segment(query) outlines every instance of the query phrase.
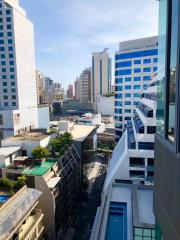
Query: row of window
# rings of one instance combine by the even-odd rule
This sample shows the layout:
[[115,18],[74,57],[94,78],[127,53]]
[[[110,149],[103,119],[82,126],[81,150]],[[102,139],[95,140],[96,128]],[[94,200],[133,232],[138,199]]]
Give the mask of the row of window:
[[[144,64],[148,64],[154,62],[152,63],[156,63],[158,62],[158,58],[155,58],[151,59],[138,60],[134,60],[134,64],[134,65],[138,65],[143,63]],[[116,68],[129,67],[131,67],[133,64],[133,62],[131,61],[124,61],[122,62],[117,62],[115,65]]]
[[[142,81],[140,80],[146,81],[150,81],[151,80],[151,76],[146,76],[140,77],[142,76],[137,76],[133,78],[129,77],[125,77],[124,80],[126,82],[130,82],[134,80],[135,81]],[[116,85],[117,84],[123,83],[123,78],[116,78],[115,81]]]
[[[7,37],[12,37],[12,32],[7,32]],[[4,33],[2,32],[0,32],[0,37],[4,37]]]
[[[136,89],[137,90],[142,89],[142,85],[132,85],[134,86],[130,85],[125,85],[124,88],[126,90]],[[123,91],[123,86],[115,86],[115,91]]]
[[[8,29],[6,30],[11,30],[12,29],[12,25],[11,24],[7,24],[6,28]],[[0,30],[3,30],[3,25],[0,25]]]
[[134,58],[145,57],[154,56],[158,56],[158,49],[150,49],[152,50],[147,50],[135,52],[125,53],[120,54],[116,54],[115,59],[116,61],[122,59]]
[[141,68],[137,68],[133,69],[133,72],[132,69],[128,69],[116,70],[115,72],[115,76],[124,75],[130,75],[133,73],[131,72],[138,73],[145,72],[143,73],[151,72],[153,69],[153,72],[156,72],[158,70],[157,66],[152,68],[151,67],[147,67],[142,69]]
[[[7,43],[10,44],[14,43],[13,42],[13,40],[12,39],[8,39]],[[2,38],[0,41],[0,45],[5,44],[5,42]]]
[[[10,106],[9,102],[4,102],[3,106],[4,104],[4,107],[6,107]],[[12,106],[15,107],[16,106],[16,102],[12,102]]]
[[[2,75],[2,79],[4,80],[8,79],[7,75]],[[10,79],[15,79],[15,75],[10,75]]]
[[[11,46],[10,46],[6,49],[11,52],[12,50],[13,52],[13,47]],[[0,52],[5,52],[5,47],[0,47]]]
[[[10,68],[9,71],[11,72],[15,72],[15,69],[14,68]],[[6,68],[2,68],[1,71],[4,73],[6,73]]]
[[[2,66],[6,66],[7,62],[6,61],[2,61],[0,62]],[[9,65],[14,65],[14,61],[9,61]]]
[[[16,89],[15,88],[11,88],[11,93],[15,93],[16,91]],[[2,92],[7,94],[8,93],[8,89],[4,88],[3,90],[4,91]]]
[[[6,22],[11,22],[11,17],[6,17]],[[4,22],[3,21],[3,18],[0,18],[0,23]],[[2,15],[2,11],[0,11],[0,15]]]
[[[11,10],[10,9],[6,9],[6,14],[9,15],[11,14]],[[2,3],[0,3],[0,9],[2,7]],[[2,10],[0,10],[0,15],[2,15]]]
[[[8,95],[4,95],[3,98],[4,100],[8,100],[9,98],[9,96]],[[16,95],[12,95],[11,98],[11,99],[16,100]]]
[[[6,54],[0,54],[0,58],[3,59],[7,58],[6,57]],[[11,54],[8,54],[9,59],[10,58],[14,58],[14,56],[11,52]]]
[[[131,101],[133,102],[129,101],[126,101],[125,100],[124,105],[128,106],[135,105],[135,107],[138,103],[138,101],[133,101],[135,102]],[[123,105],[121,101],[115,101],[115,106],[122,106]]]
[[[138,97],[138,98],[142,95],[139,93],[135,93],[133,94],[129,93],[125,93],[124,96],[126,98],[131,98],[133,96],[134,97]],[[115,99],[122,99],[123,98],[123,94],[119,93],[117,94],[115,94]]]

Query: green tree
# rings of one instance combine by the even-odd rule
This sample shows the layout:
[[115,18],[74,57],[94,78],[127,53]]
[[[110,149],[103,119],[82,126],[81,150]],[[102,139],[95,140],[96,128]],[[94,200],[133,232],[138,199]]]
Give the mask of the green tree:
[[39,159],[45,158],[51,155],[50,154],[50,153],[48,149],[46,148],[44,148],[40,146],[39,146],[35,148],[32,152],[33,157]]
[[22,176],[18,177],[16,182],[15,183],[15,187],[18,189],[22,188],[26,183],[27,179],[25,176]]

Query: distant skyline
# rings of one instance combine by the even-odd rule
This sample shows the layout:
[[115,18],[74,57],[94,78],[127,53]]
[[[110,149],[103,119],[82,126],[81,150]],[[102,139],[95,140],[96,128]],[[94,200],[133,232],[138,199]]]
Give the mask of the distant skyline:
[[55,81],[60,82],[66,90],[69,83],[73,84],[84,68],[91,66],[91,56],[92,52],[101,51],[105,48],[109,48],[110,57],[114,58],[114,54],[119,48],[119,42],[134,39],[156,35],[158,34],[158,1],[154,0],[106,0],[38,0],[34,1],[20,0],[21,6],[26,10],[28,18],[33,22],[35,34],[36,62],[36,67],[45,75],[50,77]]

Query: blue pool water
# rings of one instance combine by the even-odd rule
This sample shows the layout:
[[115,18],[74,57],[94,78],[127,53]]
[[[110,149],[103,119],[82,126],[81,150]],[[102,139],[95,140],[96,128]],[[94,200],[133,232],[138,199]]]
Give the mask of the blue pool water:
[[110,204],[109,214],[108,218],[106,234],[106,240],[127,240],[127,203],[117,202],[113,202],[113,200]]
[[5,203],[9,198],[9,196],[7,195],[0,195],[0,203]]

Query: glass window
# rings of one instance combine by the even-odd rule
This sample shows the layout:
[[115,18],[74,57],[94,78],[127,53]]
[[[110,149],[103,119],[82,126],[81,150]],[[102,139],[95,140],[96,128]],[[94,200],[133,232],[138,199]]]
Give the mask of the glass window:
[[151,68],[149,67],[150,68],[145,68],[144,67],[143,72],[151,72]]
[[7,76],[6,75],[2,75],[2,79],[7,79]]
[[1,54],[1,58],[4,59],[5,58],[5,54]]
[[136,65],[137,64],[141,64],[141,60],[134,60],[134,64]]
[[8,32],[7,35],[8,37],[12,37],[12,32]]
[[10,65],[14,65],[14,61],[10,61],[9,63]]
[[12,102],[12,106],[16,106],[16,102]]
[[144,76],[143,79],[143,81],[150,81],[151,80],[151,76]]
[[122,106],[122,102],[119,101],[115,101],[115,106]]
[[11,82],[11,86],[15,86],[15,82]]
[[9,54],[9,58],[13,58],[15,56],[13,54]]
[[126,61],[124,62],[120,62],[116,63],[115,67],[118,68],[127,67],[131,67],[132,64],[131,61]]
[[7,22],[11,22],[11,17],[7,17],[6,20]]
[[134,85],[134,89],[141,89],[141,85]]
[[4,44],[4,40],[0,40],[0,44]]
[[134,93],[134,97],[140,97],[140,93]]
[[115,71],[115,74],[116,76],[121,75],[131,75],[131,69],[127,69],[123,70],[119,70]]
[[177,54],[178,50],[177,46],[178,34],[178,6],[177,8],[179,0],[173,0],[172,3],[172,22],[171,27],[172,25],[171,34],[171,43],[170,62],[170,80],[168,88],[169,90],[169,99],[168,103],[169,111],[168,132],[168,136],[169,140],[174,142],[174,138],[175,132],[174,133],[175,123],[175,110],[176,92],[176,88],[177,68]]
[[153,67],[153,71],[156,72],[158,69],[157,65],[156,67]]
[[134,73],[140,73],[141,72],[141,68],[135,68],[134,71]]
[[6,95],[2,98],[4,98],[4,100],[8,100],[8,96]]
[[12,39],[8,39],[8,44],[12,44]]
[[13,27],[11,25],[7,25],[7,29],[9,30]]
[[123,78],[116,78],[115,80],[116,84],[122,83],[123,82]]
[[8,106],[9,105],[8,102],[4,102],[4,106]]
[[12,88],[11,91],[13,94],[15,92],[15,88]]
[[4,66],[6,65],[6,62],[5,61],[1,61],[1,65]]
[[115,94],[115,98],[118,99],[122,99],[122,94]]
[[3,82],[3,86],[7,86],[7,82]]
[[159,81],[158,90],[157,112],[157,131],[160,135],[164,137],[165,136],[164,125],[165,127],[164,121],[165,111],[165,78],[166,52],[166,48],[167,20],[167,0],[165,0],[159,2],[159,7],[160,11],[159,18],[159,25],[158,44],[158,54],[159,52],[158,58],[159,56],[158,63],[158,77]]
[[8,48],[9,51],[13,51],[13,47],[11,46],[9,47]]
[[158,58],[154,58],[153,61],[155,63],[159,62],[158,61]]
[[15,76],[14,75],[10,75],[10,79],[15,79]]
[[122,91],[123,89],[123,87],[121,86],[115,86],[115,91]]
[[127,77],[126,79],[125,77],[125,82],[130,82],[131,81],[131,77]]
[[126,85],[125,88],[125,90],[130,90],[132,86],[130,85]]
[[144,59],[143,63],[146,64],[151,63],[151,59]]
[[3,89],[3,93],[7,93],[9,91],[7,89]]
[[129,53],[117,54],[116,56],[116,60],[125,59],[132,58],[145,57],[149,56],[158,55],[158,49],[151,49],[153,50],[149,50],[134,52]]
[[6,68],[2,68],[2,72],[6,72]]
[[0,51],[5,51],[5,48],[4,47],[0,47]]
[[131,109],[125,109],[125,113],[131,113]]
[[0,33],[0,37],[3,37],[5,35],[2,33]]
[[131,97],[131,93],[126,93],[125,95],[126,99],[127,97]]
[[14,68],[10,68],[10,72],[14,72]]
[[134,81],[141,81],[141,77],[134,77]]
[[131,101],[125,101],[125,105],[131,105]]
[[11,10],[7,9],[6,12],[7,15],[11,14]]
[[115,109],[115,113],[120,114],[122,114],[122,109]]

